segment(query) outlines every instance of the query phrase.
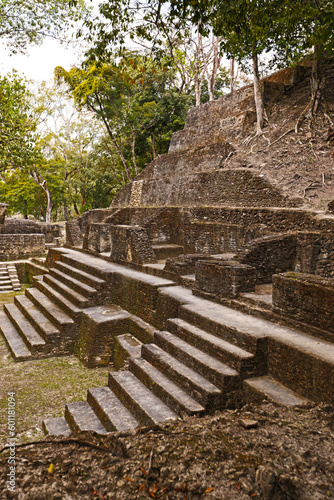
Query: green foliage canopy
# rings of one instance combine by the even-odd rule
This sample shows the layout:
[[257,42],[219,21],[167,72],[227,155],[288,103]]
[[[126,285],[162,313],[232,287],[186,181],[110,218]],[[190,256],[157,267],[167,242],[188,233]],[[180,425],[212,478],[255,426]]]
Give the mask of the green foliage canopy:
[[29,104],[29,94],[25,81],[14,72],[0,78],[0,170],[16,167],[31,167],[41,157],[37,146],[36,123]]
[[24,52],[28,44],[39,44],[45,37],[60,38],[66,29],[74,22],[79,20],[85,10],[85,5],[83,0],[76,1],[76,6],[69,0],[0,0],[0,38],[8,47],[12,53],[20,52]]
[[[135,53],[128,53],[118,62],[94,64],[86,69],[72,68],[69,72],[61,68],[56,68],[56,73],[59,81],[64,81],[68,86],[77,104],[92,111],[103,123],[109,139],[111,156],[115,153],[128,181],[132,181],[133,176],[137,174],[145,164],[158,154],[165,152],[172,132],[183,127],[187,108],[187,97],[178,93],[173,71],[157,64],[153,61]],[[147,149],[151,150],[152,154],[147,154]]]

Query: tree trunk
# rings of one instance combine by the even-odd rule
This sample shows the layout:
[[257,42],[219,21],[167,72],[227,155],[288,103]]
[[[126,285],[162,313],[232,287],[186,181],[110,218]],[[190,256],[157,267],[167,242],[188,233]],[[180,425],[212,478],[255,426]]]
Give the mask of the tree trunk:
[[75,201],[74,203],[73,201],[73,205],[76,215],[80,216],[78,215],[80,215],[78,208]]
[[[117,142],[110,127],[108,122],[103,114],[102,106],[98,99],[98,102],[101,113],[102,119],[106,127],[109,136],[120,158],[125,170],[129,182],[133,182],[133,180],[128,163],[127,162],[120,147],[119,147]],[[93,106],[92,109],[95,113],[95,110]]]
[[131,145],[132,157],[133,163],[135,170],[135,174],[138,175],[138,169],[136,160],[135,147],[135,143],[136,137],[135,139],[135,134],[132,130],[132,138]]
[[235,60],[233,57],[231,61],[230,74],[230,91],[233,96],[234,91],[235,77]]
[[27,200],[24,200],[24,218],[27,219],[28,219],[28,205]]
[[214,94],[217,75],[221,60],[221,55],[219,55],[219,46],[221,38],[222,37],[214,37],[213,35],[212,42],[213,50],[213,54],[212,71],[210,76],[208,79],[208,85],[209,101],[213,101],[214,99]]
[[311,91],[312,107],[311,109],[312,115],[316,114],[320,102],[321,96],[321,89],[322,85],[321,78],[319,72],[319,62],[321,55],[321,45],[315,45],[313,49],[312,69],[311,76]]
[[46,223],[50,224],[51,222],[52,203],[52,198],[51,193],[48,188],[45,181],[44,180],[45,186],[45,188],[42,186],[44,190],[47,199],[46,216]]
[[198,23],[197,32],[197,42],[195,58],[195,73],[194,84],[195,88],[196,106],[200,106],[201,92],[202,81],[200,78],[200,70],[201,72],[200,63],[200,58],[202,50],[202,36],[199,31],[199,25]]
[[258,55],[254,53],[252,57],[253,63],[253,67],[254,89],[254,95],[256,111],[257,121],[257,125],[256,130],[258,134],[262,133],[263,128],[265,119],[265,112],[263,98],[260,81],[258,67]]
[[66,201],[63,197],[63,209],[64,221],[68,221],[68,208],[66,202]]
[[45,218],[46,223],[50,224],[51,222],[52,202],[52,196],[47,184],[46,180],[44,180],[42,176],[38,175],[36,171],[32,171],[31,174],[33,178],[42,188],[43,189],[46,200],[46,220]]
[[84,207],[85,206],[87,202],[86,194],[86,190],[87,189],[83,188],[82,197],[81,203],[81,207]]
[[152,147],[153,159],[154,161],[156,157],[155,144],[155,134],[153,131],[152,138]]

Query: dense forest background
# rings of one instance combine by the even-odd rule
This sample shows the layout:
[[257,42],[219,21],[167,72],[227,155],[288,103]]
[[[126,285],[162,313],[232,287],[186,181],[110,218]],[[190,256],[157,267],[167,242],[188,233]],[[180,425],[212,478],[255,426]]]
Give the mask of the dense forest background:
[[125,183],[130,182],[150,161],[167,152],[172,133],[183,128],[188,109],[253,82],[257,116],[256,133],[261,134],[267,119],[261,92],[260,77],[276,68],[297,63],[310,52],[313,56],[309,112],[316,113],[322,105],[326,112],[326,103],[322,101],[323,80],[319,63],[324,56],[333,50],[334,8],[332,0],[227,0],[203,2],[199,0],[173,0],[169,2],[158,0],[107,0],[94,9],[82,0],[40,1],[0,0],[0,36],[10,52],[25,52],[33,44],[40,44],[47,35],[81,46],[82,57],[75,68],[56,67],[54,81],[40,84],[26,80],[16,72],[0,76],[0,201],[9,203],[9,212],[50,222],[70,219],[89,209],[109,206],[114,196]]

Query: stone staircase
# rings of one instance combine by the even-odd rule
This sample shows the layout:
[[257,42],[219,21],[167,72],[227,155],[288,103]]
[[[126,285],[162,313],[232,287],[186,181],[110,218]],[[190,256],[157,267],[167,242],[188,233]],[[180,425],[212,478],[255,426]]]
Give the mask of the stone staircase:
[[11,353],[16,361],[22,361],[36,359],[44,357],[64,355],[72,351],[76,338],[76,334],[83,309],[96,305],[100,299],[100,293],[106,282],[98,277],[77,269],[71,265],[60,261],[54,263],[54,267],[47,273],[39,276],[35,276],[34,281],[35,286],[26,290],[24,295],[15,296],[13,304],[4,304],[4,310],[0,312],[0,330]]
[[8,263],[0,264],[0,292],[6,292],[17,291],[21,290],[21,287],[16,268],[14,264]]
[[87,390],[87,401],[66,404],[65,418],[47,419],[44,423],[45,431],[51,434],[68,434],[76,430],[93,430],[99,433],[130,430],[142,425],[155,425],[185,415],[200,415],[221,409],[238,407],[248,401],[261,401],[265,399],[287,406],[301,405],[310,401],[326,401],[332,405],[334,401],[334,395],[330,388],[334,382],[334,344],[299,331],[266,321],[192,295],[191,291],[180,286],[171,286],[159,291],[165,297],[179,302],[178,316],[167,319],[164,331],[154,331],[153,343],[144,344],[129,334],[118,336],[119,347],[122,351],[121,359],[128,358],[126,369],[109,372],[107,386]]

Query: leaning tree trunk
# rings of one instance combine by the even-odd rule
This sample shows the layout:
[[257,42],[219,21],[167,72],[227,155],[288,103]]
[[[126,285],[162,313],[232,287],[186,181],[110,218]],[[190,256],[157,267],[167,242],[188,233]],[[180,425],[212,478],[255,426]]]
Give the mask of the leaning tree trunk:
[[47,184],[46,180],[44,180],[42,176],[38,175],[36,171],[32,171],[31,174],[33,178],[42,188],[43,189],[46,200],[46,223],[50,224],[51,223],[52,201],[52,196]]
[[252,57],[253,63],[253,67],[254,89],[254,95],[256,111],[257,120],[257,124],[256,131],[257,129],[257,134],[261,134],[264,125],[265,117],[265,111],[264,104],[259,75],[258,66],[258,55],[254,53]]

